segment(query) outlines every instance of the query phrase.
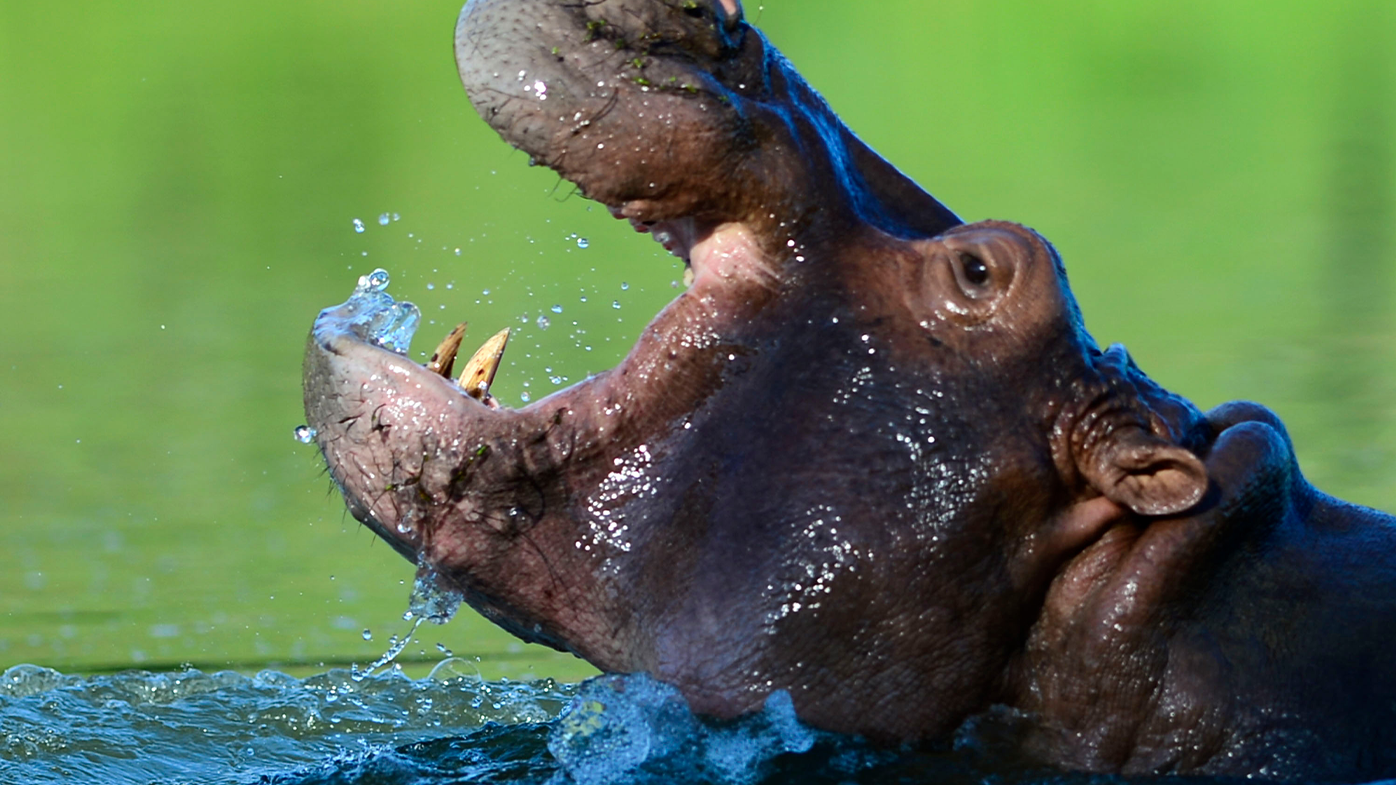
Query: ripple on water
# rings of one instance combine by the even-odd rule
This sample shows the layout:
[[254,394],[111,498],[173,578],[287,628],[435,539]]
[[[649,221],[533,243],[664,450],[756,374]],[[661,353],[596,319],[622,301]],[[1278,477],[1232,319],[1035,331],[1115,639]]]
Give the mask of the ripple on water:
[[776,692],[760,713],[727,723],[696,718],[674,689],[643,676],[602,676],[579,685],[481,680],[470,661],[454,658],[443,661],[428,678],[413,681],[395,671],[356,681],[342,668],[301,680],[269,670],[250,677],[231,672],[124,673],[83,678],[29,665],[14,666],[0,675],[0,783],[202,783],[281,785],[442,785],[467,782],[608,785],[615,783],[1057,783],[1079,785],[1129,780],[1052,772],[1026,764],[1006,751],[1017,726],[1011,711],[992,712],[966,724],[950,749],[918,752],[888,750],[808,728],[796,720],[789,696]]

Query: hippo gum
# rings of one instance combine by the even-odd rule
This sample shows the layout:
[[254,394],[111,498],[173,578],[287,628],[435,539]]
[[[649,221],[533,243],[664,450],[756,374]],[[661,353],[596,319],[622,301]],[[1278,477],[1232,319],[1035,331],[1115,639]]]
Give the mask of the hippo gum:
[[[730,0],[470,0],[455,32],[459,71],[476,110],[504,137],[689,263],[693,285],[658,315],[619,366],[516,411],[446,378],[459,336],[427,368],[373,342],[343,305],[320,314],[308,345],[303,375],[308,422],[353,515],[482,613],[521,638],[572,652],[608,672],[647,672],[679,688],[696,711],[726,718],[759,709],[772,691],[787,690],[806,723],[887,743],[944,741],[968,718],[1002,704],[1024,717],[1023,750],[1050,765],[1093,771],[1345,779],[1396,775],[1396,533],[1391,516],[1329,498],[1304,481],[1282,423],[1261,405],[1234,402],[1205,413],[1150,381],[1118,346],[1101,351],[1085,329],[1057,252],[1031,229],[997,220],[968,225],[859,141]],[[472,361],[471,378],[492,375],[498,352]]]

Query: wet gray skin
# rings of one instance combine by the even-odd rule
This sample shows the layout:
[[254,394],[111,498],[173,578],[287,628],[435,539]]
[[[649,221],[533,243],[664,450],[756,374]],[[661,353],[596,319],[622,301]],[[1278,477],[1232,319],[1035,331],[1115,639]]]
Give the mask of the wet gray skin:
[[1319,494],[1300,475],[1283,425],[1258,404],[1232,403],[1205,414],[1147,380],[1119,346],[1102,352],[1085,331],[1055,250],[1032,230],[1000,221],[967,225],[859,142],[766,40],[729,3],[704,0],[471,0],[456,30],[457,59],[470,100],[498,133],[691,263],[694,284],[654,319],[620,366],[519,410],[481,404],[449,380],[367,340],[340,306],[317,319],[304,362],[307,417],[352,514],[494,621],[523,638],[571,651],[609,672],[646,671],[679,687],[697,711],[727,717],[758,709],[771,690],[788,690],[806,722],[883,741],[943,742],[965,719],[999,703],[1015,709],[1025,751],[1051,764],[1091,770],[1347,778],[1392,775],[1396,577],[1392,517]]

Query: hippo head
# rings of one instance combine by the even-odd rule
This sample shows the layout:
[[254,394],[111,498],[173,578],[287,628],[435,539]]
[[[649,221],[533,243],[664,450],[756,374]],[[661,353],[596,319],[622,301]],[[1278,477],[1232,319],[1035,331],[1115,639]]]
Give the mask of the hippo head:
[[619,366],[516,411],[467,394],[456,382],[372,341],[349,303],[320,314],[305,360],[305,404],[319,444],[353,515],[491,619],[520,637],[574,652],[605,671],[646,671],[681,688],[695,709],[725,717],[758,708],[770,691],[789,690],[801,717],[822,727],[894,740],[937,737],[998,697],[1061,568],[1115,523],[1188,511],[1207,494],[1209,426],[1195,408],[1149,382],[1119,347],[1101,352],[1085,330],[1054,248],[1030,229],[1001,221],[967,225],[859,141],[729,0],[470,0],[456,30],[457,59],[470,99],[499,134],[662,243],[692,268],[692,285],[654,319]]

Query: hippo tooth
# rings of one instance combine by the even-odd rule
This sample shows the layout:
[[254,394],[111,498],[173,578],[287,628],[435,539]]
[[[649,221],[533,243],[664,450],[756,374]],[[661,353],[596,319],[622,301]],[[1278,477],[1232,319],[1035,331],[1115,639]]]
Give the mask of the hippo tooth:
[[459,385],[470,395],[484,402],[488,397],[489,388],[493,381],[510,334],[510,328],[505,328],[494,335],[479,348],[466,365],[460,377]]
[[441,342],[426,365],[427,369],[447,378],[451,377],[455,359],[467,327],[467,323],[462,322],[453,329]]
[[692,288],[696,276],[692,266],[686,266],[683,275],[683,283],[686,288]]

